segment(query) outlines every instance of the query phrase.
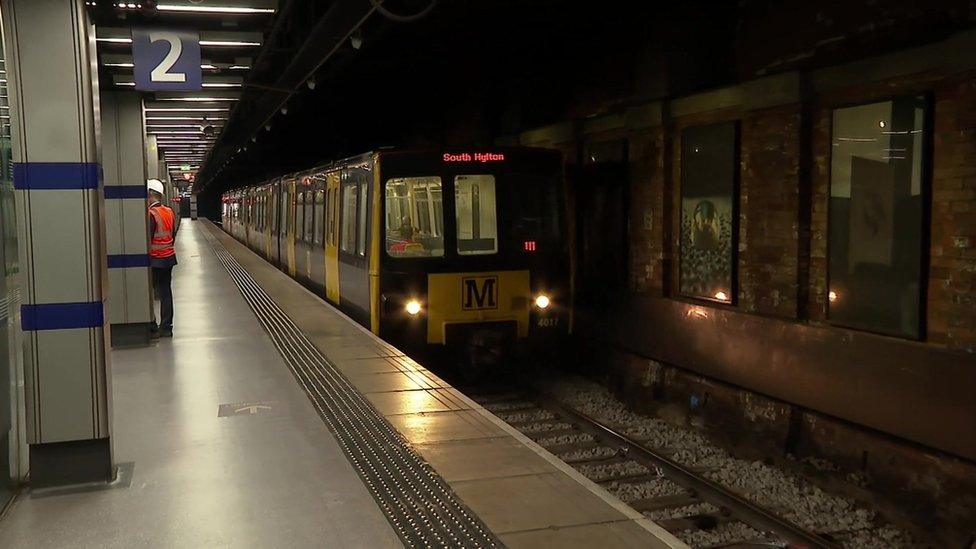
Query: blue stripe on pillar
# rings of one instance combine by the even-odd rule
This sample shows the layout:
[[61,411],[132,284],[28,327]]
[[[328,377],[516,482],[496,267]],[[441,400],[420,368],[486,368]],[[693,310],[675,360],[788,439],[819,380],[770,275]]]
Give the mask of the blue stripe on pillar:
[[148,254],[111,254],[107,256],[108,262],[108,268],[113,269],[122,268],[145,267],[150,267],[150,258]]
[[102,301],[92,302],[40,304],[26,304],[21,306],[22,324],[22,331],[35,331],[100,327],[104,325],[104,309]]
[[147,189],[145,185],[106,185],[104,188],[104,194],[106,199],[147,199]]
[[46,162],[14,163],[14,189],[31,190],[69,190],[92,189],[98,188],[101,177],[101,167],[98,163],[66,162],[62,163]]

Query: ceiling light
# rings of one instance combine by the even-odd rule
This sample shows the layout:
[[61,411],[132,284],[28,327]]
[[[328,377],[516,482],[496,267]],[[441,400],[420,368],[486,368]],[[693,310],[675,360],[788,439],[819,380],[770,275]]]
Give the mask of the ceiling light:
[[239,100],[235,97],[168,97],[164,98],[157,98],[157,101],[178,101],[201,102],[235,101]]
[[199,129],[200,126],[197,124],[163,124],[149,123],[148,126],[158,128],[186,128]]
[[228,67],[228,68],[232,70],[250,70],[251,67],[246,65],[232,65]]
[[186,120],[213,121],[217,121],[226,120],[229,118],[223,117],[212,117],[190,116],[147,116],[146,119],[149,120],[165,120],[169,121]]
[[230,108],[218,108],[214,107],[210,108],[195,108],[189,107],[185,108],[155,107],[148,107],[144,110],[150,112],[227,112]]
[[226,88],[241,87],[241,83],[227,82],[204,82],[201,87],[208,88]]
[[271,14],[275,13],[275,8],[269,8],[240,7],[204,6],[157,4],[156,9],[159,11],[184,12],[208,13],[221,14]]
[[[253,47],[260,46],[262,42],[252,41],[222,40],[200,40],[199,45],[203,46],[226,47]],[[96,42],[103,42],[121,44],[131,44],[132,38],[116,37],[97,37]]]
[[219,40],[200,40],[199,43],[202,46],[241,47],[260,46],[261,42],[251,41]]
[[102,63],[103,66],[108,67],[134,68],[134,64],[132,63],[128,63],[125,62],[121,63]]

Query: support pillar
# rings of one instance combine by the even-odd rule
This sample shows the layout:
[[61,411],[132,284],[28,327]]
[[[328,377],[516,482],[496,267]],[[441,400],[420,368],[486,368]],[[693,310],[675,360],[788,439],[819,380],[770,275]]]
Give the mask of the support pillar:
[[144,143],[142,100],[137,92],[107,92],[101,96],[101,141],[106,205],[105,213],[108,273],[108,299],[107,304],[112,347],[149,346],[152,320],[148,247],[148,219],[146,209],[146,191],[147,169],[144,152],[147,146],[155,147],[155,143]]
[[81,0],[2,0],[5,48],[8,53],[7,62],[20,263],[24,294],[21,315],[24,345],[27,438],[33,486],[53,486],[112,479],[108,338],[104,309],[107,272],[105,249],[104,203],[96,137],[97,82],[94,31]]

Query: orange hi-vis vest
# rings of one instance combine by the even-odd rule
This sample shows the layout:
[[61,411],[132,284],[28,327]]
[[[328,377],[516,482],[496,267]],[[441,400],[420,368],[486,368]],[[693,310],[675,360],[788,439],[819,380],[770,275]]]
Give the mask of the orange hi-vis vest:
[[175,216],[173,210],[158,203],[149,208],[149,212],[155,221],[155,232],[151,235],[149,254],[152,258],[164,259],[175,255],[174,240],[173,232],[175,223]]

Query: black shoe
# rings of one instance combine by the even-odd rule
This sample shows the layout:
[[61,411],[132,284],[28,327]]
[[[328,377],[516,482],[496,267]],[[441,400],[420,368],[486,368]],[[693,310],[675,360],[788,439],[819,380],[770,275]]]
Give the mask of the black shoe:
[[149,334],[151,340],[155,340],[160,338],[160,331],[157,329],[151,329]]
[[162,328],[164,329],[160,329],[159,334],[161,337],[165,337],[169,338],[173,337],[173,333],[172,328],[168,329]]

